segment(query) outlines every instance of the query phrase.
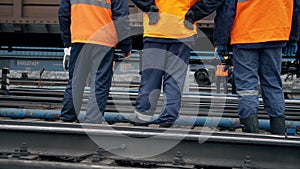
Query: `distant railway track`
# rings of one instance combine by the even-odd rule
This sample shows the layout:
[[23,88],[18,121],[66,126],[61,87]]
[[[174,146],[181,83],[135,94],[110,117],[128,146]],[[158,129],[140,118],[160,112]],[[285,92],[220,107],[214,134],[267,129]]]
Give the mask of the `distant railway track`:
[[[62,65],[63,48],[47,47],[25,47],[15,46],[11,47],[7,46],[2,46],[0,52],[0,67],[6,67],[20,74],[17,76],[22,78],[16,78],[14,77],[10,79],[12,85],[48,86],[66,86],[67,82],[66,79],[68,78],[66,72],[63,72]],[[190,58],[190,68],[192,73],[204,71],[203,74],[200,73],[199,77],[190,77],[190,81],[195,79],[195,80],[200,78],[206,73],[212,85],[210,86],[205,86],[206,82],[204,79],[203,86],[197,86],[194,84],[189,87],[189,92],[204,92],[208,93],[213,92],[217,89],[214,85],[216,80],[214,76],[215,66],[220,63],[214,56],[213,51],[192,51]],[[130,59],[125,61],[123,59],[120,55],[119,50],[117,50],[115,56],[116,65],[115,66],[115,76],[136,75],[139,73],[141,65],[140,60],[142,56],[142,50],[134,50]],[[115,87],[137,89],[139,85],[138,81],[113,80],[112,86]],[[286,98],[296,98],[300,96],[300,91],[298,86],[289,86],[284,83]],[[295,59],[293,58],[283,58],[283,67],[287,70],[290,65],[288,64]],[[43,76],[44,76],[43,72],[51,72],[58,78],[52,78],[44,79]],[[35,72],[35,77],[28,77],[29,72]],[[59,76],[59,74],[63,75],[62,80]],[[229,94],[231,89],[229,87]]]
[[[22,79],[18,78],[11,78],[11,84],[21,85],[42,86],[66,86],[66,81],[67,77],[66,72],[63,72],[62,65],[63,48],[43,47],[23,47],[15,46],[11,47],[7,46],[2,46],[0,50],[0,67],[6,67],[13,71],[18,72]],[[216,90],[214,84],[216,80],[214,73],[216,65],[219,64],[219,60],[215,58],[213,51],[192,51],[190,58],[190,70],[194,73],[194,77],[190,77],[190,81],[195,79],[202,87],[194,85],[190,86],[189,91],[194,92],[202,91],[205,92],[210,92]],[[123,76],[127,74],[132,75],[138,75],[141,67],[142,50],[134,50],[130,59],[125,61],[120,55],[119,50],[118,49],[115,54],[115,59],[116,63],[115,68],[115,75]],[[139,84],[138,82],[122,81],[117,81],[113,79],[112,85],[116,87],[124,87],[137,88]],[[285,88],[285,91],[287,98],[295,98],[300,96],[299,86],[295,88],[292,86]],[[62,74],[64,80],[57,78],[43,79],[44,73],[42,72],[52,72],[52,74]],[[287,74],[290,65],[294,58],[283,58],[283,65]],[[28,78],[29,72],[35,72],[35,76]],[[208,82],[214,85],[204,87]],[[209,78],[204,79],[205,75]],[[296,66],[291,68],[296,69]],[[287,86],[284,82],[284,86]]]
[[[14,79],[10,79],[10,84],[13,86],[25,86],[38,87],[36,88],[43,87],[56,87],[54,86],[60,87],[64,87],[68,84],[66,79],[40,79],[42,80],[36,79],[28,79],[12,78]],[[117,81],[113,79],[112,84],[112,88],[118,88],[126,90],[137,90],[140,84],[139,82],[135,81]],[[198,86],[193,84],[189,86],[189,92],[206,93],[216,93],[216,88],[215,84],[204,86]],[[288,87],[287,83],[282,85],[286,88],[284,88],[284,92],[287,98],[291,99],[296,98],[294,99],[300,98],[300,91],[298,87]],[[228,88],[228,93],[231,93],[231,85],[229,85]],[[223,93],[224,91],[222,87],[220,92]]]

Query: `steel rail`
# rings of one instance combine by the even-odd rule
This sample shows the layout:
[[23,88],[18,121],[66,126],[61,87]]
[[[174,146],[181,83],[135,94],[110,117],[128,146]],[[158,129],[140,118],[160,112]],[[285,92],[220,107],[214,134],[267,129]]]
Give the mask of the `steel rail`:
[[[88,153],[94,153],[98,146],[95,142],[102,140],[100,145],[112,150],[105,153],[105,158],[117,160],[138,161],[150,162],[158,164],[165,163],[174,164],[174,160],[179,159],[183,162],[176,165],[183,168],[188,165],[211,166],[234,167],[243,167],[244,163],[255,168],[280,169],[284,168],[295,169],[299,167],[300,147],[300,137],[291,136],[293,137],[252,134],[203,131],[192,131],[180,129],[141,128],[135,127],[127,127],[100,125],[90,125],[68,124],[41,122],[29,122],[24,121],[16,123],[8,121],[1,121],[0,128],[1,139],[0,140],[0,150],[3,152],[11,152],[22,143],[26,143],[31,154],[45,155],[78,156]],[[151,156],[140,157],[153,149],[174,144],[174,147],[164,152]]]
[[[173,127],[178,127],[180,128],[184,127],[195,128],[200,126],[203,127],[209,127],[217,130],[221,129],[222,130],[226,129],[227,130],[234,130],[241,127],[239,120],[236,118],[217,116],[210,116],[212,115],[204,116],[191,116],[181,115],[175,122]],[[0,108],[0,116],[5,118],[22,119],[28,119],[28,118],[37,120],[42,119],[50,121],[57,121],[60,114],[60,110],[46,110],[28,109]],[[104,117],[105,121],[109,124],[116,124],[125,123],[126,126],[133,120],[131,116],[129,116],[133,113],[105,112]],[[300,121],[292,121],[286,120],[286,129],[287,127],[286,133],[289,135],[295,135],[297,131],[300,131]],[[259,119],[259,125],[260,129],[270,131],[269,119]],[[151,120],[151,124],[158,124],[159,122],[157,120],[158,116],[156,113]],[[81,122],[85,116],[86,112],[82,111],[78,116],[79,121]],[[17,119],[14,123],[18,123]]]
[[[233,114],[237,112],[236,108],[237,106],[237,97],[229,95],[203,94],[188,93],[183,95],[182,100],[182,107],[183,113],[191,114],[195,114],[195,108],[199,109],[199,111],[205,111],[213,107],[212,103],[215,105],[221,104],[219,105],[224,108],[224,113],[231,113]],[[16,101],[21,100],[25,102],[38,102],[42,104],[41,102],[45,102],[45,106],[49,103],[57,103],[54,107],[58,107],[61,101],[63,95],[63,91],[59,90],[49,89],[20,89],[20,91],[14,88],[10,96],[0,96],[0,99],[7,101],[9,100]],[[122,107],[130,111],[135,104],[135,100],[137,95],[138,94],[134,91],[123,90],[122,92],[112,90],[108,99],[107,106],[108,104],[108,111],[116,111],[114,106],[117,102],[117,106],[122,109]],[[300,100],[286,100],[286,115],[293,116],[298,116],[297,113],[299,110]],[[262,100],[260,99],[259,113],[264,114]],[[86,91],[84,95],[84,103],[86,103],[89,91]],[[158,109],[162,108],[162,98],[159,99]],[[5,105],[9,105],[6,102]]]
[[[62,162],[44,161],[25,160],[9,159],[0,159],[0,169],[47,169],[132,169],[133,167],[112,166],[109,166],[101,164],[83,164]],[[142,169],[144,168],[134,167],[134,169]]]
[[[188,116],[192,118],[196,119],[200,117],[211,118],[219,118],[230,119],[233,121],[238,118],[236,97],[231,97],[221,98],[222,102],[218,103],[216,99],[212,105],[212,97],[217,98],[221,96],[227,96],[225,95],[192,95],[184,94],[182,101],[182,106],[180,112],[181,116]],[[43,90],[37,90],[43,94],[43,95],[35,93],[38,96],[0,96],[0,107],[5,108],[35,109],[39,109],[39,111],[48,110],[56,110],[58,113],[61,108],[62,104],[62,101],[61,97],[49,97],[48,92],[55,96],[55,94],[51,92],[55,91],[51,89],[50,90],[43,92]],[[134,93],[115,91],[117,92],[112,91],[110,95],[107,103],[106,112],[109,113],[121,112],[122,113],[130,113],[134,112],[135,98],[138,93]],[[299,100],[287,100],[286,109],[286,120],[292,122],[300,122],[299,109]],[[262,104],[260,105],[258,113],[259,118],[268,120],[269,119],[268,115],[264,112]],[[157,115],[160,114],[162,107],[163,103],[161,98],[158,103],[157,109],[154,113]],[[293,125],[287,125],[293,130],[289,130],[289,134],[294,134],[298,129],[294,129]],[[84,99],[82,109],[85,112],[86,108],[87,99]],[[14,115],[10,118],[27,118],[19,115]],[[219,127],[223,128],[227,128],[227,124]],[[270,128],[267,126],[261,129],[267,130]],[[53,120],[57,119],[58,115],[53,116]],[[40,115],[39,118],[43,118],[47,116]],[[234,127],[229,126],[229,129],[236,129]],[[202,121],[201,123],[197,123],[197,125],[203,125]],[[85,96],[87,97],[88,93],[86,92]],[[116,123],[117,121],[112,122]],[[190,122],[188,122],[191,126]]]
[[[21,86],[27,85],[34,86],[38,86],[42,84],[44,86],[66,86],[67,84],[67,80],[53,79],[42,79],[41,81],[38,79],[29,79],[25,80],[15,79],[10,79],[10,84],[13,85],[23,85]],[[113,81],[112,84],[112,89],[115,88],[120,88],[135,89],[137,90],[139,86],[139,82],[131,82],[117,81]],[[207,86],[195,86],[191,85],[189,88],[189,92],[215,93],[216,91],[217,90],[215,85]],[[293,96],[297,96],[297,98],[300,94],[300,91],[297,89],[284,89],[284,93]],[[231,87],[229,87],[228,90],[229,93],[231,93]]]
[[[53,95],[54,96],[63,96],[63,91],[65,91],[61,89],[41,88],[12,88],[11,91],[11,95],[22,95],[31,94],[38,95],[46,97]],[[201,97],[202,101],[206,101],[210,102],[212,98],[217,98],[226,99],[226,102],[230,101],[237,102],[237,98],[236,95],[227,94],[205,93],[188,92],[183,94],[183,101],[189,102]],[[130,98],[134,100],[137,95],[137,90],[117,90],[111,89],[111,95],[115,95],[113,96],[119,95],[118,98],[122,98],[122,97],[126,99]],[[300,100],[294,99],[288,99],[287,98],[286,103],[300,104]],[[87,96],[89,93],[88,89],[85,93]],[[262,99],[258,99],[260,100],[261,103]]]
[[[27,108],[31,107],[50,109],[57,109],[61,108],[62,104],[61,105],[62,99],[60,98],[43,97],[23,96],[14,96],[16,97],[8,96],[0,97],[1,102],[0,107],[14,107]],[[213,102],[213,104],[209,102],[205,103],[205,100],[201,99],[200,103],[193,103],[187,102],[183,100],[182,105],[181,111],[183,115],[208,115],[209,111],[208,110],[212,109],[219,104]],[[121,112],[133,112],[135,103],[134,99],[130,100],[123,100],[123,98],[119,98],[116,96],[108,98],[106,112],[113,112],[123,110],[125,110]],[[226,116],[237,117],[237,103],[220,103],[219,112],[210,112],[210,115],[222,115]],[[297,112],[299,112],[298,105],[287,104],[286,111],[287,119],[299,120],[299,116]],[[258,113],[262,117],[267,118],[266,114],[263,110],[263,106],[260,106]],[[158,103],[156,114],[160,113],[163,104],[161,100]],[[85,104],[87,101],[87,99],[83,99],[84,103],[82,109],[85,110]]]

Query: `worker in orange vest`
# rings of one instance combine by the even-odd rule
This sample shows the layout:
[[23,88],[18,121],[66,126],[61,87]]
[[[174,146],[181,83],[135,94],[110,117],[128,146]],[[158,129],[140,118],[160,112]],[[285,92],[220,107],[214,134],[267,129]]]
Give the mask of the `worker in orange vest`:
[[264,109],[270,117],[270,131],[274,134],[285,134],[285,100],[282,88],[281,71],[282,50],[287,54],[295,55],[297,48],[297,41],[299,40],[300,26],[300,5],[298,0],[274,0],[270,1],[262,0],[228,0],[224,6],[218,9],[215,23],[214,44],[219,54],[228,52],[227,45],[228,38],[230,33],[231,43],[233,46],[233,51],[234,79],[238,96],[238,111],[240,122],[243,127],[243,132],[259,133],[259,126],[257,113],[259,108],[259,84],[264,105]]
[[[66,57],[70,52],[69,69],[69,80],[65,92],[63,100],[63,106],[60,117],[61,121],[71,122],[76,121],[81,108],[82,98],[84,89],[89,72],[91,72],[90,77],[91,86],[89,100],[86,107],[86,115],[81,122],[101,124],[111,83],[114,51],[118,43],[123,53],[123,57],[129,57],[131,53],[131,46],[129,22],[128,17],[129,13],[128,0],[104,0],[100,1],[94,0],[61,0],[58,14],[62,40],[64,42]],[[69,65],[65,62],[64,66]]]
[[136,103],[135,112],[130,121],[135,125],[142,125],[147,126],[151,121],[151,119],[156,108],[157,101],[161,93],[161,87],[163,87],[164,100],[163,109],[157,120],[161,127],[171,127],[179,115],[179,111],[181,104],[181,97],[188,67],[190,54],[191,49],[193,45],[196,33],[196,25],[195,21],[201,19],[210,14],[224,1],[222,0],[214,0],[204,1],[192,0],[188,1],[184,0],[132,0],[144,13],[144,44],[142,64],[141,83]]

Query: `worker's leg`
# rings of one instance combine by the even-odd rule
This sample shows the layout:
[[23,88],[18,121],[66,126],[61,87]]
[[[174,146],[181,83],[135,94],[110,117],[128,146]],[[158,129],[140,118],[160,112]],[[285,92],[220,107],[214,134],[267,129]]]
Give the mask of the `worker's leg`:
[[86,78],[84,78],[88,72],[88,70],[85,65],[86,63],[87,62],[82,59],[86,55],[85,44],[73,44],[70,58],[69,67],[69,78],[67,86],[64,95],[63,102],[63,106],[61,112],[60,119],[64,121],[68,121],[73,122],[71,121],[77,120],[77,115],[79,114],[81,106],[82,98],[82,94],[84,89],[85,83]]
[[238,112],[241,124],[243,125],[243,132],[259,133],[259,128],[257,114],[259,104],[258,97],[258,78],[259,58],[259,54],[257,50],[253,49],[244,49],[235,47],[233,48],[234,56],[233,62],[234,68],[234,75],[237,93],[238,95]]
[[282,80],[280,76],[281,74],[281,68],[282,60],[281,62],[282,54],[282,48],[268,48],[266,49],[262,49],[260,53],[260,67],[259,71],[261,86],[262,95],[264,103],[264,108],[270,117],[270,129],[273,134],[285,134],[285,119],[284,115],[285,111],[285,103],[284,94],[282,88]]
[[181,106],[181,98],[186,77],[187,71],[190,55],[190,48],[191,44],[176,43],[174,44],[169,44],[168,51],[166,66],[163,81],[164,103],[164,108],[158,120],[161,126],[171,126],[178,117],[179,115],[179,110]]
[[150,42],[145,42],[144,47],[142,61],[142,67],[141,82],[138,95],[136,102],[136,108],[135,112],[138,118],[139,119],[148,122],[150,122],[157,105],[157,101],[160,95],[161,91],[162,78],[164,70],[165,65],[165,61],[166,45],[162,43]]
[[91,50],[91,60],[92,65],[89,65],[92,67],[91,76],[90,75],[91,80],[90,93],[89,99],[86,108],[86,115],[84,119],[84,122],[89,123],[93,123],[98,124],[102,123],[105,109],[106,107],[107,99],[109,94],[109,90],[111,86],[111,81],[113,73],[112,68],[114,51],[112,48],[104,46],[98,45],[93,45],[93,48]]

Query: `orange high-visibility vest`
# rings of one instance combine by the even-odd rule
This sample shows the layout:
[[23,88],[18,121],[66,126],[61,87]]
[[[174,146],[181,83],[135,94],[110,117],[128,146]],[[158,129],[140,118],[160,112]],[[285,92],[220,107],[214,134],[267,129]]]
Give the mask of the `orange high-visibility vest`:
[[184,21],[185,15],[192,5],[193,5],[199,0],[155,0],[155,5],[159,8],[159,12],[160,18],[157,24],[153,25],[148,24],[149,20],[148,15],[144,13],[144,37],[170,38],[178,39],[182,38],[186,38],[196,34],[196,24],[194,24],[194,30],[190,30],[185,27],[184,25]]
[[256,43],[274,41],[285,41],[289,40],[290,31],[291,29],[293,9],[293,0],[238,0],[236,17],[234,23],[231,34],[231,44],[235,44]]
[[71,39],[72,43],[87,43],[98,44],[112,47],[116,46],[118,40],[115,27],[113,21],[112,17],[111,4],[111,0],[71,0]]

